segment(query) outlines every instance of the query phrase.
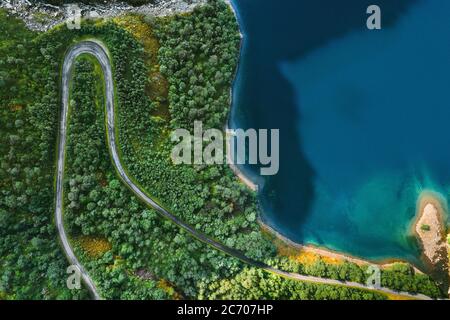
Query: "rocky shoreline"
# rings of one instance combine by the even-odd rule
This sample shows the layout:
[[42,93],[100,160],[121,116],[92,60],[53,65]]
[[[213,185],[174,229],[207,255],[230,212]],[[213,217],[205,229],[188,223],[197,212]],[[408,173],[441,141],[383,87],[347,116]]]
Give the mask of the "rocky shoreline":
[[448,290],[449,274],[449,261],[447,247],[447,236],[445,220],[447,211],[447,207],[445,199],[439,195],[425,190],[419,197],[417,205],[417,216],[413,226],[413,230],[420,242],[423,252],[423,258],[429,267],[431,273],[444,290]]
[[[154,3],[135,7],[123,2],[113,0],[91,5],[80,3],[76,4],[81,11],[81,16],[85,18],[91,17],[100,18],[106,18],[118,16],[127,13],[134,13],[152,16],[165,16],[192,11],[197,6],[206,3],[208,0],[155,0]],[[40,1],[34,0],[1,0],[0,4],[0,8],[6,9],[10,13],[15,16],[21,18],[29,29],[37,31],[46,31],[63,22],[69,18],[69,11],[67,6],[57,6]]]

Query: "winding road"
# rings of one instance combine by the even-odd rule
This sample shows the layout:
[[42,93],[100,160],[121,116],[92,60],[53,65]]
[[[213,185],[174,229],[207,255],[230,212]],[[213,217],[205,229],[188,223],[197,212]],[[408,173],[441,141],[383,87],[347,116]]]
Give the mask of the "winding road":
[[369,290],[416,299],[432,299],[424,295],[415,295],[403,292],[398,292],[384,287],[375,288],[354,282],[347,282],[298,274],[279,270],[270,266],[247,257],[241,252],[226,246],[212,239],[180,220],[153,200],[138,186],[132,180],[127,174],[121,162],[116,142],[115,125],[114,84],[110,59],[105,45],[98,41],[92,40],[86,40],[78,43],[69,49],[65,57],[62,72],[62,107],[60,121],[58,149],[55,210],[55,217],[57,228],[63,249],[71,265],[75,266],[78,270],[84,283],[94,299],[102,299],[94,282],[76,257],[70,245],[64,228],[63,211],[63,189],[66,142],[69,108],[69,84],[74,61],[80,54],[89,54],[95,57],[102,67],[105,83],[107,122],[107,141],[115,169],[122,180],[139,199],[149,206],[196,238],[216,249],[217,249],[248,264],[289,279],[322,284],[343,286],[360,289]]

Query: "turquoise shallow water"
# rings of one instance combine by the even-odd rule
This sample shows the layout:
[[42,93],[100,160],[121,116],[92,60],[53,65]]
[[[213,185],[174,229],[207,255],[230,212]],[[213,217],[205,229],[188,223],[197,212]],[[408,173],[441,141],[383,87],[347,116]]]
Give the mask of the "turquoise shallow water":
[[[400,258],[417,262],[419,255],[418,245],[409,231],[416,209],[417,198],[423,190],[437,191],[447,199],[450,193],[450,134],[447,129],[450,115],[450,2],[445,0],[413,1],[377,1],[382,11],[383,30],[368,31],[365,24],[367,7],[372,2],[362,0],[330,1],[312,1],[234,0],[245,38],[238,75],[235,84],[231,126],[246,128],[280,128],[280,173],[265,179],[260,199],[264,209],[263,218],[280,232],[296,242],[319,245],[369,259]],[[255,177],[258,168],[245,165],[244,170]]]

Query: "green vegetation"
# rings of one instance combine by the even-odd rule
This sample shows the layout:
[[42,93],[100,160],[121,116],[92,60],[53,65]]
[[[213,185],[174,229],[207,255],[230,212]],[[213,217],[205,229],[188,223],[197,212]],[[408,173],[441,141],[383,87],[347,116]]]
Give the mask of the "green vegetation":
[[[213,1],[210,5],[197,9],[193,14],[169,19],[159,20],[154,29],[147,37],[157,37],[159,49],[146,54],[157,55],[160,73],[153,74],[153,78],[168,78],[168,92],[160,89],[161,95],[154,96],[151,103],[141,91],[153,91],[148,86],[145,65],[137,60],[131,68],[132,72],[124,73],[116,72],[116,81],[119,97],[127,95],[127,99],[121,99],[118,113],[120,146],[123,160],[130,174],[148,193],[181,219],[213,238],[244,252],[248,256],[261,260],[274,255],[275,249],[272,243],[263,237],[256,219],[258,211],[255,195],[238,180],[227,165],[217,166],[199,166],[173,165],[170,156],[173,145],[169,133],[175,128],[192,129],[194,120],[202,120],[205,127],[223,128],[229,110],[230,100],[230,88],[237,61],[240,37],[234,17],[229,8],[223,2]],[[165,113],[158,108],[164,109],[166,100],[169,104],[169,118],[155,115]]]
[[208,299],[271,299],[294,300],[378,300],[385,299],[384,295],[378,293],[343,287],[334,286],[334,287],[290,280],[286,280],[278,276],[264,272],[259,269],[250,268],[244,268],[236,277],[215,283],[202,291],[201,296]]
[[421,230],[427,232],[431,230],[430,226],[426,224],[422,224],[420,228]]
[[[205,234],[241,251],[253,258],[287,271],[364,283],[367,278],[366,269],[353,264],[329,265],[321,260],[311,265],[304,265],[279,256],[272,241],[263,235],[256,221],[259,213],[255,195],[239,182],[227,166],[174,166],[169,157],[173,144],[169,135],[172,129],[182,127],[190,130],[194,120],[202,120],[205,127],[222,128],[229,112],[230,88],[237,62],[240,38],[233,14],[223,2],[214,0],[191,14],[149,21],[141,17],[131,16],[104,23],[82,23],[82,29],[69,31],[63,26],[42,34],[30,33],[20,23],[0,12],[0,186],[0,298],[53,298],[70,299],[87,298],[87,291],[69,291],[65,285],[67,263],[58,243],[53,218],[55,151],[60,106],[59,95],[60,69],[66,48],[84,38],[98,38],[106,44],[111,54],[116,87],[118,134],[121,156],[130,176],[170,211]],[[97,284],[103,297],[114,299],[222,298],[325,299],[381,299],[382,295],[355,289],[303,283],[282,278],[248,266],[196,240],[140,203],[121,182],[113,168],[106,143],[103,82],[98,63],[88,55],[77,59],[71,90],[64,199],[66,227],[79,258]],[[383,285],[404,290],[438,296],[437,288],[428,277],[414,274],[413,270],[397,267],[383,272]]]
[[[272,264],[273,266],[283,270],[320,277],[333,279],[343,281],[351,281],[365,284],[371,274],[367,272],[368,265],[361,266],[347,261],[343,263],[335,264],[327,264],[321,258],[311,264],[302,264],[286,258],[280,258],[278,256]],[[402,263],[395,263],[390,268],[382,269],[381,276],[381,286],[400,291],[409,292],[414,294],[418,293],[422,293],[431,297],[441,297],[442,294],[435,282],[429,276],[415,272],[413,268],[408,264]]]
[[56,230],[53,221],[54,196],[53,187],[55,140],[55,132],[58,107],[58,71],[59,62],[53,58],[46,61],[47,52],[39,39],[16,20],[7,17],[4,12],[0,10],[0,191],[0,293],[9,299],[76,299],[88,297],[86,291],[68,291],[65,284],[67,263],[58,243]]
[[423,293],[431,297],[437,298],[443,296],[439,289],[434,282],[430,280],[429,276],[422,274],[417,274],[411,266],[403,263],[396,263],[390,268],[386,270],[382,270],[381,278],[381,282],[382,286],[388,287],[398,291],[417,293]]
[[[108,153],[105,147],[104,114],[103,90],[100,66],[89,56],[83,56],[76,62],[72,88],[71,87],[70,116],[68,131],[67,162],[65,189],[65,215],[71,235],[81,240],[75,241],[79,245],[77,254],[83,257],[83,261],[95,271],[102,293],[102,297],[114,299],[158,299],[167,298],[163,291],[157,288],[157,283],[153,280],[141,280],[135,275],[130,275],[125,261],[112,255],[111,246],[107,244],[103,251],[97,250],[98,244],[93,238],[85,235],[99,234],[113,238],[110,233],[103,230],[105,220],[113,218],[112,214],[121,214],[126,203],[121,202],[128,198],[117,194],[120,189],[120,182],[115,179],[111,166]],[[87,225],[79,213],[85,211],[97,219],[97,214],[101,214],[103,218],[99,218],[96,224]],[[127,190],[121,189],[123,193],[128,194]],[[94,231],[94,226],[99,228]]]

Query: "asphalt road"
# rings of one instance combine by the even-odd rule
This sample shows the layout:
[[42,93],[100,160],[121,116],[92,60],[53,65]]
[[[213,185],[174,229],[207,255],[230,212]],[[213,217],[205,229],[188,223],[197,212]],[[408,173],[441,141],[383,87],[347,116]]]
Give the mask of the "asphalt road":
[[418,299],[431,299],[424,295],[414,295],[403,292],[399,292],[386,288],[374,288],[355,282],[347,282],[317,277],[308,276],[282,271],[247,257],[241,252],[226,246],[202,233],[180,220],[149,197],[127,174],[121,162],[116,142],[115,127],[114,98],[114,85],[110,60],[105,46],[100,42],[93,40],[80,42],[72,47],[65,56],[62,73],[62,105],[59,134],[56,191],[55,219],[62,246],[71,265],[75,266],[80,271],[81,277],[94,299],[102,299],[94,282],[76,257],[70,245],[64,228],[63,213],[63,187],[66,141],[69,101],[69,84],[73,63],[80,54],[89,54],[95,57],[101,65],[104,74],[106,98],[107,126],[107,140],[111,156],[117,173],[130,190],[147,205],[152,208],[196,238],[219,250],[248,264],[262,269],[268,272],[290,279],[308,282],[332,285],[337,285],[392,294]]

